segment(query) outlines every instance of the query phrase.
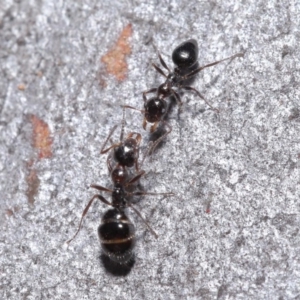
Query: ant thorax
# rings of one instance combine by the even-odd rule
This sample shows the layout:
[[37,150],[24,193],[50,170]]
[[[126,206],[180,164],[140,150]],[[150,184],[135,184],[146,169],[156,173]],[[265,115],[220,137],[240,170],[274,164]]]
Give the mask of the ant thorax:
[[118,184],[124,184],[129,177],[128,175],[127,168],[121,165],[117,164],[116,164],[114,168],[112,168],[112,170],[110,174],[111,178],[113,182],[113,183]]
[[160,100],[167,98],[170,93],[170,91],[173,86],[173,82],[171,80],[167,79],[166,82],[160,85],[157,90],[157,95],[159,99],[162,99]]
[[168,78],[167,76],[167,81],[170,87],[170,88],[175,87],[177,87],[179,83],[181,80],[181,73],[178,68],[175,68],[173,72],[169,73]]
[[124,190],[124,186],[120,184],[115,184],[113,189],[112,196],[112,206],[116,208],[123,209],[127,207],[126,202],[127,204],[126,197],[126,191]]

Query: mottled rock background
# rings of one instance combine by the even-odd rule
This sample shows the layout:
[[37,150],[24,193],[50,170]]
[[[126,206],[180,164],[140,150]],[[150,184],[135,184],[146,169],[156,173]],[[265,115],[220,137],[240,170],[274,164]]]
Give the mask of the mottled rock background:
[[[0,5],[0,243],[0,299],[300,299],[300,255],[299,216],[300,101],[300,5],[298,1],[208,1],[109,1],[3,1]],[[95,203],[86,217],[81,232],[68,248],[65,242],[74,234],[84,207],[94,192],[88,185],[96,183],[109,187],[111,183],[106,166],[106,156],[99,154],[101,146],[111,128],[122,119],[122,103],[142,108],[142,91],[159,85],[164,79],[151,67],[153,62],[159,63],[153,44],[160,50],[167,63],[172,67],[171,54],[176,45],[189,38],[196,38],[199,44],[199,64],[205,64],[245,50],[245,56],[205,70],[196,77],[193,84],[221,113],[216,113],[192,93],[182,92],[183,108],[179,116],[174,105],[168,120],[174,130],[144,165],[147,175],[141,180],[144,190],[160,192],[174,191],[175,197],[146,196],[136,205],[160,237],[156,240],[132,210],[128,212],[137,229],[135,264],[130,271],[118,274],[103,263],[96,230],[107,207],[101,203]],[[143,149],[147,144],[150,135],[141,128],[142,116],[135,111],[127,111],[126,131],[140,131],[143,135]]]

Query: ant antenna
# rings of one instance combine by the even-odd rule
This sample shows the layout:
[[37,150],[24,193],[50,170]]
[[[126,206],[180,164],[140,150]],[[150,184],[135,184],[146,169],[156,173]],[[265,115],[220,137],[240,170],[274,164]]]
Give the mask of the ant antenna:
[[120,141],[121,142],[123,141],[124,135],[125,120],[125,109],[123,106],[123,115],[121,128]]
[[109,134],[101,148],[100,153],[103,154],[107,152],[112,148],[114,147],[114,145],[104,150],[105,147],[109,139],[111,141],[110,139],[112,135],[116,129],[118,125],[115,125],[111,130]]

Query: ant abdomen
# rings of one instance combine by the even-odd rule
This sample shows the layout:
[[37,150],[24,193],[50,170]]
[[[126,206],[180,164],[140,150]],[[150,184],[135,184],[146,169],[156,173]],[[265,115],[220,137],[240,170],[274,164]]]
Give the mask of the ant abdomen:
[[129,261],[133,255],[133,249],[135,242],[135,230],[134,226],[126,215],[124,211],[116,209],[110,209],[103,216],[101,224],[98,228],[98,233],[100,240],[103,252],[112,260],[119,263],[125,263]]
[[187,69],[191,67],[197,63],[198,61],[198,51],[199,53],[197,41],[194,39],[190,39],[186,41],[185,41],[175,48],[172,54],[172,59],[174,64],[180,69]]

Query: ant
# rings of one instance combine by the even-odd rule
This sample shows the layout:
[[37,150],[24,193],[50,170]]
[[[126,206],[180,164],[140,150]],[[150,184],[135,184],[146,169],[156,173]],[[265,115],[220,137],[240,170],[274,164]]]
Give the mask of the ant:
[[[153,235],[158,239],[158,236],[145,220],[137,209],[131,204],[129,199],[133,196],[158,195],[170,196],[174,193],[168,193],[134,192],[128,190],[130,186],[136,183],[146,173],[142,169],[138,174],[133,177],[128,179],[127,167],[135,165],[137,170],[139,170],[137,160],[136,153],[138,153],[140,140],[138,137],[137,144],[133,143],[135,151],[129,151],[131,154],[121,163],[122,160],[117,160],[117,165],[113,168],[110,163],[109,157],[107,162],[113,184],[113,189],[109,189],[100,185],[92,184],[91,187],[101,191],[107,192],[112,194],[112,201],[110,202],[101,195],[94,195],[90,200],[83,211],[78,229],[73,237],[67,242],[68,244],[76,237],[80,230],[84,218],[95,199],[99,200],[105,204],[113,207],[106,212],[102,218],[101,224],[98,228],[98,234],[104,254],[108,256],[111,260],[121,264],[125,264],[132,258],[135,241],[135,228],[125,213],[125,209],[129,207],[134,210],[136,214],[140,217]],[[111,149],[120,154],[116,157],[126,157],[126,152],[128,155],[128,149],[125,147],[127,139],[123,142],[122,137],[120,143],[114,144],[107,149],[103,150],[114,129],[112,130],[101,149],[101,153],[106,153]],[[133,136],[129,133],[129,140]]]
[[[159,67],[155,63],[153,66],[157,72],[166,78],[165,82],[157,88],[153,88],[143,92],[144,110],[140,110],[136,108],[126,105],[124,107],[140,111],[144,115],[143,128],[146,129],[147,123],[151,123],[150,132],[153,133],[157,128],[160,122],[162,122],[170,129],[156,141],[152,149],[156,147],[157,144],[171,132],[172,128],[164,119],[167,113],[167,104],[165,99],[171,96],[175,97],[176,101],[180,107],[182,104],[181,98],[179,94],[177,90],[180,89],[194,91],[200,98],[204,100],[206,104],[214,110],[219,111],[211,106],[210,104],[198,90],[190,86],[184,85],[185,82],[193,77],[198,73],[204,69],[218,64],[227,60],[231,60],[237,57],[243,57],[244,53],[239,53],[218,61],[199,67],[197,67],[199,51],[197,41],[194,39],[189,39],[175,48],[172,54],[172,59],[175,66],[174,70],[172,72],[163,59],[160,53],[158,51],[158,56],[162,67],[168,71],[168,75]],[[154,97],[147,99],[146,94],[157,93]]]
[[[168,97],[174,96],[179,106],[182,105],[181,97],[173,88],[189,90],[194,91],[201,98],[214,110],[217,110],[211,106],[200,92],[194,88],[190,86],[183,85],[184,82],[191,78],[204,69],[218,64],[227,60],[231,60],[237,57],[242,57],[245,53],[238,53],[226,58],[191,70],[198,62],[198,55],[199,51],[197,41],[194,39],[189,39],[175,48],[172,54],[172,58],[173,62],[176,66],[172,72],[167,65],[158,51],[158,54],[161,65],[169,72],[167,76],[162,69],[155,64],[152,65],[156,70],[158,72],[166,78],[166,81],[157,88],[153,88],[143,92],[143,97],[145,104],[145,111],[152,116],[155,114],[150,110],[153,110],[153,106],[158,107],[158,105],[153,105],[156,100],[163,100]],[[149,99],[145,96],[150,93],[156,93],[156,97]],[[147,115],[145,115],[147,121],[148,120]],[[151,120],[149,120],[150,124]]]

